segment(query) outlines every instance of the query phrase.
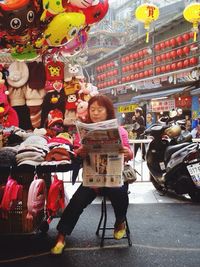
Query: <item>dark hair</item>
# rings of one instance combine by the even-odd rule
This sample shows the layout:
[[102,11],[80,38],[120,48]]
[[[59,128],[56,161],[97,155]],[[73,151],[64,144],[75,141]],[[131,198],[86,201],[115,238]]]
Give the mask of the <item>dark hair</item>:
[[[95,102],[99,103],[97,104],[101,106],[102,106],[106,108],[107,116],[107,120],[116,118],[115,117],[115,113],[113,104],[111,100],[111,99],[104,95],[97,95],[95,96],[94,96],[89,100],[88,105],[88,110],[89,111],[91,105]],[[88,122],[92,122],[90,117],[89,112],[88,113],[87,123]]]
[[135,112],[140,113],[140,117],[141,116],[143,115],[143,111],[142,108],[138,107],[135,109]]

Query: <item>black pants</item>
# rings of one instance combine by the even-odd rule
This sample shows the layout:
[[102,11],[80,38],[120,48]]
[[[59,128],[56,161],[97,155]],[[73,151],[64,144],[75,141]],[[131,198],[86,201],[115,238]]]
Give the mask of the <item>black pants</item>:
[[[145,144],[144,143],[140,144],[141,143],[135,143],[134,152],[134,157],[136,157],[137,152],[139,148],[142,148],[141,154],[142,152],[142,158],[145,159],[146,153]],[[138,137],[138,138],[135,139],[142,139]]]
[[128,200],[128,186],[129,185],[125,184],[121,187],[109,188],[100,188],[98,191],[94,189],[89,187],[85,187],[81,184],[77,190],[72,197],[68,205],[65,209],[57,226],[58,232],[64,235],[70,235],[74,228],[79,218],[83,211],[96,197],[100,192],[100,195],[105,194],[109,198],[114,209],[116,220],[116,224],[122,223],[125,220],[129,201]]

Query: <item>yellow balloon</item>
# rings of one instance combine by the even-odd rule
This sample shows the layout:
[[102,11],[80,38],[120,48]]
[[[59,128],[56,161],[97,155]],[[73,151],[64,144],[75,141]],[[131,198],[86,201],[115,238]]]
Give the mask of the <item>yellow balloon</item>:
[[48,24],[47,28],[44,32],[44,37],[46,41],[49,46],[60,46],[65,44],[76,36],[81,28],[85,25],[85,15],[81,13],[75,12],[64,12],[55,16],[52,21]]

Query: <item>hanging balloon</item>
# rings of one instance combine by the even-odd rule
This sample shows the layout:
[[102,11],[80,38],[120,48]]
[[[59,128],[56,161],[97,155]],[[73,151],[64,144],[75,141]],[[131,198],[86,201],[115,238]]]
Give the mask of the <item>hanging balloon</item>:
[[67,4],[65,7],[66,11],[71,12],[80,12],[84,14],[86,19],[86,24],[89,25],[96,23],[103,19],[107,13],[109,6],[108,0],[100,0],[97,5],[92,5],[86,8],[82,8],[77,6],[73,6],[72,4]]
[[76,7],[85,8],[89,7],[96,4],[94,3],[98,1],[93,0],[89,0],[85,1],[81,0],[69,0],[68,2],[72,5]]
[[62,4],[62,1],[48,0],[44,0],[42,1],[43,5],[43,10],[44,10],[42,14],[40,19],[41,21],[45,21],[48,17],[54,16],[65,11],[65,10]]
[[137,7],[136,12],[135,10],[135,15],[136,19],[144,23],[144,27],[147,31],[146,36],[146,41],[148,44],[149,40],[149,37],[150,23],[158,19],[159,15],[159,9],[156,5],[152,4],[145,3]]
[[194,37],[194,41],[196,41],[197,37],[198,29],[198,24],[200,21],[200,3],[195,2],[197,3],[192,3],[185,7],[184,12],[183,10],[183,15],[186,20],[193,24]]
[[80,13],[74,12],[73,13],[69,12],[64,12],[55,16],[52,20],[48,25],[46,30],[44,32],[43,37],[38,39],[35,43],[36,47],[41,47],[46,44],[49,46],[53,46],[57,47],[66,44],[75,37],[76,37],[81,28],[83,28],[85,24],[85,15]]

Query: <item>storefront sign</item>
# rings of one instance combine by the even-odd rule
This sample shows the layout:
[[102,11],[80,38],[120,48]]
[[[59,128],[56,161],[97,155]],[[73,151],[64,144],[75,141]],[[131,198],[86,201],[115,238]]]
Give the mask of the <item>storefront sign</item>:
[[139,106],[136,104],[131,104],[129,105],[123,106],[119,106],[118,108],[118,112],[121,113],[125,113],[134,112],[134,110]]
[[168,100],[159,100],[151,101],[150,106],[150,110],[148,111],[157,112],[162,112],[169,111],[173,109],[175,109],[175,101],[174,99],[170,99]]
[[192,103],[192,99],[191,96],[180,96],[182,97],[175,98],[175,101],[176,107],[183,108],[191,108]]

